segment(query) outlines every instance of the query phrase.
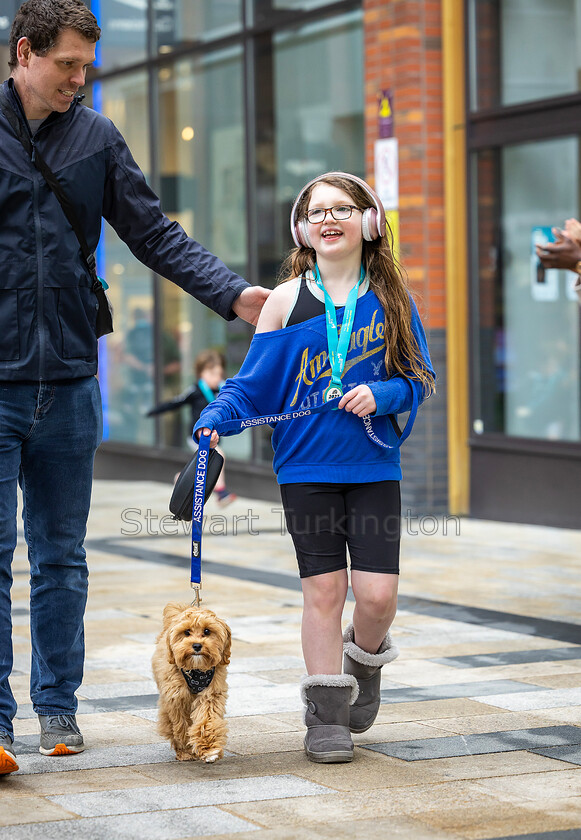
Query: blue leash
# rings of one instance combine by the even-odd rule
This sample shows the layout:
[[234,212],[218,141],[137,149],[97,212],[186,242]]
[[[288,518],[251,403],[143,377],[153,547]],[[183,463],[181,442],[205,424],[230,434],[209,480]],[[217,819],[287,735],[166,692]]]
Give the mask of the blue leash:
[[191,586],[195,593],[195,606],[199,607],[201,600],[200,594],[201,586],[201,549],[205,492],[211,435],[201,434],[198,443],[197,469],[195,474],[192,513],[192,536],[191,559]]
[[[201,587],[201,549],[206,478],[211,435],[201,434],[198,443],[198,457],[194,484],[192,520],[191,586],[195,593],[194,605],[198,608],[201,601],[200,593]],[[216,430],[220,434],[241,432],[245,429],[306,418],[322,412],[336,409],[341,397],[337,398],[311,409],[299,409],[279,414],[250,417],[222,422]],[[407,422],[395,445],[387,444],[377,436],[372,427],[372,419],[369,414],[361,418],[366,432],[371,440],[377,445],[385,449],[391,450],[399,448],[410,434],[417,413],[419,401],[416,389],[412,387],[413,401]]]

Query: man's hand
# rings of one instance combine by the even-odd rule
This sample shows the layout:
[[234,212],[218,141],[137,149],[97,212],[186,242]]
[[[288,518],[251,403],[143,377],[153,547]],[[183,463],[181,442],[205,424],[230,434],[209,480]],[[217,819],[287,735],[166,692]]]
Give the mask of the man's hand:
[[254,326],[256,326],[262,308],[271,291],[266,288],[258,286],[250,286],[243,290],[233,303],[232,308],[236,315]]
[[566,233],[556,228],[553,228],[553,233],[555,237],[555,242],[550,242],[536,246],[536,252],[543,266],[546,268],[568,269],[574,271],[578,261],[581,261],[581,245]]
[[339,409],[344,408],[346,411],[351,412],[358,416],[363,416],[374,413],[377,408],[376,401],[370,388],[366,385],[360,385],[345,393],[338,404]]

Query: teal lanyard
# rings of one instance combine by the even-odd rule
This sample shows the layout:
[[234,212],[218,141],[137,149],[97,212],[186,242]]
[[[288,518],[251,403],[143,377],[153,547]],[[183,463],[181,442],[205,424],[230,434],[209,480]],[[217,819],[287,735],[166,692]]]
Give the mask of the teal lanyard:
[[206,399],[208,403],[214,402],[215,397],[214,393],[207,383],[200,379],[197,384],[200,390]]
[[335,306],[322,281],[318,265],[315,265],[314,274],[315,284],[323,291],[325,303],[327,336],[329,359],[331,370],[331,383],[324,393],[325,402],[343,394],[341,378],[344,369],[353,326],[360,284],[365,279],[365,271],[361,265],[360,277],[349,293],[344,309],[344,314],[340,334],[338,328]]

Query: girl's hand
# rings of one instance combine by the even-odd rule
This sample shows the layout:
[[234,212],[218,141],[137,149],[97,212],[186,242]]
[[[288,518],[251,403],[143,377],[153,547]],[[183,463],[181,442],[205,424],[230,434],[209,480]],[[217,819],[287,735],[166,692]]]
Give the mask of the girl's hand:
[[201,434],[207,435],[211,435],[210,448],[215,448],[219,441],[219,435],[215,430],[211,431],[211,430],[207,428],[203,428],[197,430],[195,434],[199,442]]
[[363,416],[374,413],[377,408],[376,402],[372,392],[368,385],[363,384],[356,387],[344,394],[337,406],[340,409],[344,408],[346,411],[351,412],[358,416]]

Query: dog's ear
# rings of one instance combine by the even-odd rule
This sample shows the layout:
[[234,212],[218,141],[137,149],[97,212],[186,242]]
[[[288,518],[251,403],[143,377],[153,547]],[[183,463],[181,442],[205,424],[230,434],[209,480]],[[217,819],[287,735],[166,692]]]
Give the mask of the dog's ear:
[[169,629],[166,634],[167,656],[167,660],[169,664],[174,665],[176,664],[175,658],[173,652],[170,638],[170,634]]
[[226,632],[226,639],[222,655],[222,660],[221,664],[226,666],[230,663],[231,647],[231,633],[230,629],[227,624],[223,621],[223,625]]
[[177,616],[186,609],[185,605],[174,602],[170,602],[165,607],[163,613],[163,629],[166,631]]

